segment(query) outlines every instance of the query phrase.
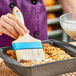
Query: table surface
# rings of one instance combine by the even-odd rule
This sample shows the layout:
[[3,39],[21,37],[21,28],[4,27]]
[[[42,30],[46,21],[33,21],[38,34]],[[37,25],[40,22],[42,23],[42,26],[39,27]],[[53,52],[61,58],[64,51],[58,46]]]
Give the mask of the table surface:
[[[20,76],[17,74],[6,66],[1,58],[0,59],[0,76]],[[76,42],[71,42],[69,43],[76,46]],[[76,76],[76,75],[66,75],[69,76]],[[58,76],[62,76],[64,75],[60,75]],[[64,76],[66,76],[65,74]],[[70,74],[70,73],[69,72],[69,74]]]

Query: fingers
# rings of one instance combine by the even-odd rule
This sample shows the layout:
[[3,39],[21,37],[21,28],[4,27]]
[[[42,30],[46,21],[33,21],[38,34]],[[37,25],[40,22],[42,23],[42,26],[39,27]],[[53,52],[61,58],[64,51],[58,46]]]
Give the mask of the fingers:
[[25,32],[29,32],[29,30],[23,25],[24,24],[20,21],[21,20],[16,17],[10,14],[7,14],[8,18],[12,19],[12,20],[18,24]]
[[1,19],[6,23],[13,27],[20,35],[24,35],[25,33],[22,28],[20,28],[16,22],[8,18],[7,15],[6,16],[2,16]]
[[1,16],[0,21],[0,35],[2,35],[4,33],[10,36],[15,39],[18,38],[19,35],[25,35],[23,34],[29,33],[29,31],[22,23],[19,19],[15,17],[11,14],[9,14]]
[[17,38],[15,37],[9,32],[8,32],[6,28],[2,28],[0,31],[1,31],[11,37],[15,39]]
[[6,23],[0,20],[1,25],[2,23],[2,28],[5,28],[8,32],[14,36],[14,38],[17,38],[19,34],[18,33],[15,29],[14,31],[14,28]]

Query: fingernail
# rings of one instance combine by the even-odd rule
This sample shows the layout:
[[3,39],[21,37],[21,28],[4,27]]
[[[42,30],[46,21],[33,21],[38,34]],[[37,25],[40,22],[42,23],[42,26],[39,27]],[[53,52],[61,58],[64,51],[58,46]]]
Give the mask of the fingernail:
[[23,36],[25,34],[23,33],[20,35]]

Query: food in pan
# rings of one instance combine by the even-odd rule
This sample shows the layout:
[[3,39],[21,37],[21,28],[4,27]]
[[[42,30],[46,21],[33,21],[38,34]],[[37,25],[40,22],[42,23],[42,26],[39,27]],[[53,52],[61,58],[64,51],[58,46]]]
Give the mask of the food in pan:
[[39,62],[37,61],[25,60],[21,60],[20,63],[25,66],[31,66],[40,64],[47,63],[54,61],[55,60],[50,59],[46,59]]
[[16,52],[15,54],[14,50],[8,50],[6,53],[9,57],[15,60],[17,59],[16,56]]
[[[43,43],[43,45],[45,56],[45,60],[40,61],[40,62],[28,60],[22,60],[19,62],[25,66],[31,66],[41,64],[55,61],[67,59],[72,58],[70,55],[60,48],[56,47],[53,46],[47,43]],[[16,55],[14,51],[15,50],[8,50],[6,53],[8,56],[15,60],[16,60]]]
[[60,48],[52,46],[53,45],[48,44],[44,43],[46,44],[43,44],[45,55],[46,59],[51,58],[56,61],[61,60],[67,59],[71,58],[71,56],[63,50]]

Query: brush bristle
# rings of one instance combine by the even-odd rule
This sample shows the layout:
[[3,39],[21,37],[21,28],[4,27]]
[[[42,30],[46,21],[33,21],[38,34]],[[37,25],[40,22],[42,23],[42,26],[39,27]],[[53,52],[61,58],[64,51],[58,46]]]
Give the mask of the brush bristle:
[[37,60],[38,61],[45,60],[44,52],[43,49],[26,49],[24,50],[16,50],[17,60],[20,61],[21,59],[26,60]]

